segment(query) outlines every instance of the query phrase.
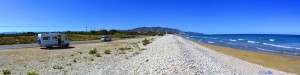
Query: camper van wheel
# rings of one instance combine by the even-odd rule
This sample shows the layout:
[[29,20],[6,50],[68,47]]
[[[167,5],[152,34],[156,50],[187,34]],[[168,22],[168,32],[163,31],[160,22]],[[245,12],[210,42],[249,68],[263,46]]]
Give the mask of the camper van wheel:
[[48,47],[48,49],[53,47],[51,46],[46,46],[47,49]]
[[65,44],[67,45],[63,45],[62,47],[67,48],[69,47],[69,44]]
[[69,46],[69,44],[66,44],[65,47],[68,48]]

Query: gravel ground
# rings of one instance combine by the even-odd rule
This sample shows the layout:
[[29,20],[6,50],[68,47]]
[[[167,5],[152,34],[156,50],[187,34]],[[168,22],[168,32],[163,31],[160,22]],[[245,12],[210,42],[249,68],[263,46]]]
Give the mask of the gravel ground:
[[[145,74],[155,75],[158,74],[167,74],[184,75],[188,74],[207,75],[249,75],[268,74],[272,73],[274,75],[289,75],[289,73],[284,72],[264,67],[260,65],[254,64],[223,54],[219,53],[215,51],[204,47],[191,41],[187,40],[175,35],[166,35],[162,37],[150,37],[155,39],[154,41],[146,46],[143,46],[141,42],[140,42],[143,38],[138,39],[122,40],[111,42],[87,44],[83,44],[73,45],[74,48],[62,50],[40,50],[40,48],[26,48],[26,50],[1,51],[0,54],[0,70],[7,69],[12,70],[13,74],[21,75],[26,74],[26,72],[36,71],[42,75],[110,75],[122,75]],[[87,53],[90,49],[97,48],[98,53],[100,53],[102,57],[96,57]],[[111,49],[113,53],[109,54],[104,54],[103,51],[107,49]],[[122,47],[132,48],[131,49],[125,50],[118,50]],[[54,67],[63,67],[60,69],[54,69]],[[80,50],[82,54],[79,53]],[[94,59],[93,61],[90,59]]]
[[255,75],[262,74],[285,75],[289,75],[289,73],[284,72],[265,67],[247,62],[227,55],[222,54],[204,47],[191,41],[182,38],[178,36],[172,35],[167,35],[163,37],[158,39],[157,39],[152,43],[147,46],[147,50],[141,52],[141,54],[126,60],[112,60],[116,62],[110,63],[105,64],[110,66],[103,67],[102,65],[98,66],[100,69],[94,72],[96,73],[90,72],[93,74],[131,74],[129,75],[136,74],[148,74],[152,75],[163,74],[175,74],[184,75],[188,74],[188,75],[192,74],[209,75]]

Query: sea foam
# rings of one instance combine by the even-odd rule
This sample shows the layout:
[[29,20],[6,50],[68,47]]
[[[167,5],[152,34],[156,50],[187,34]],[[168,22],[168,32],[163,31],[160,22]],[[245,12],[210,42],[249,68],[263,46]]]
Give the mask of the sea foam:
[[276,40],[274,39],[269,39],[269,41],[273,42],[274,41]]
[[213,43],[215,42],[208,41],[208,43]]
[[237,39],[240,40],[246,40],[244,39]]
[[228,40],[231,41],[236,41],[238,40],[230,39]]
[[266,43],[262,43],[265,45],[269,45],[270,46],[282,48],[293,49],[299,49],[300,51],[300,48],[287,46],[281,45],[272,44]]
[[257,43],[255,41],[251,41],[249,40],[246,42],[251,43]]

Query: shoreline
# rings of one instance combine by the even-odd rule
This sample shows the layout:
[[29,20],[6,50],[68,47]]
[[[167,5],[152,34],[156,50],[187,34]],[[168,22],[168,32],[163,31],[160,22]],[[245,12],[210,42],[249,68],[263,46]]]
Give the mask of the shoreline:
[[[221,53],[235,57],[249,62],[261,65],[267,67],[283,71],[291,73],[300,74],[300,59],[295,57],[285,56],[275,54],[271,54],[260,52],[251,51],[247,50],[236,49],[222,46],[213,45],[207,44],[200,42],[194,41],[195,42],[202,46],[206,47]],[[191,39],[187,39],[189,40]],[[191,40],[192,41],[194,40]]]

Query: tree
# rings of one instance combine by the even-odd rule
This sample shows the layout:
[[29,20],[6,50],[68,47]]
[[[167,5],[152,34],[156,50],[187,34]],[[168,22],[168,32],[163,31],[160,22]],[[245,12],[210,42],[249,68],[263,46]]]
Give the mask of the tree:
[[117,30],[113,29],[109,31],[110,35],[111,33],[112,35],[116,33],[121,33]]
[[102,35],[107,35],[108,33],[108,31],[104,29],[100,30],[99,29],[99,34]]
[[90,34],[94,34],[98,33],[94,30],[89,31],[92,33]]
[[72,32],[69,30],[65,33],[70,34]]
[[25,34],[30,35],[36,35],[36,33],[32,32],[28,32]]

